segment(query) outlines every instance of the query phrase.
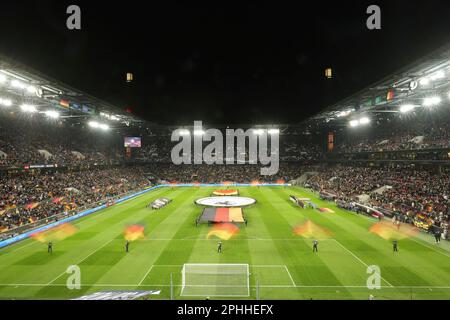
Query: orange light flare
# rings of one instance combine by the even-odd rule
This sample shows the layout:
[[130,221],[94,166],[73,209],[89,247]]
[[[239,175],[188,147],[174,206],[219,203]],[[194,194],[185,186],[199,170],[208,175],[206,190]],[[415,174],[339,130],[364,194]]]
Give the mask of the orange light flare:
[[306,222],[293,228],[293,233],[304,238],[309,239],[325,239],[329,238],[334,234],[329,230],[316,224],[309,220],[306,221]]
[[56,226],[46,230],[37,232],[32,234],[31,237],[35,240],[44,243],[51,241],[60,241],[65,239],[73,235],[77,232],[78,229],[74,226],[69,223],[63,223],[63,224]]
[[208,239],[214,236],[221,239],[222,240],[229,240],[239,232],[239,227],[231,223],[222,223],[218,224],[215,224],[212,229],[213,230],[209,231],[206,238]]
[[126,227],[124,231],[124,239],[128,241],[135,241],[141,239],[142,239],[146,236],[144,235],[145,227],[142,225],[133,225]]
[[252,185],[250,186],[259,186],[260,184],[261,183],[257,180],[253,180],[253,182],[252,180],[250,184]]
[[285,180],[280,179],[275,182],[278,184],[285,184]]
[[416,227],[406,224],[401,223],[399,227],[391,222],[387,221],[382,221],[377,223],[376,223],[369,228],[369,232],[373,233],[377,235],[386,240],[396,240],[408,238],[416,236],[419,231]]

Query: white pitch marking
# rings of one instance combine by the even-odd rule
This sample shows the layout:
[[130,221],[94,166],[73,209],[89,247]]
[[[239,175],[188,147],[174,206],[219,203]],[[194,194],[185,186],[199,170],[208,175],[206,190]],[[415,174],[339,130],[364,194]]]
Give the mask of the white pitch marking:
[[138,284],[138,286],[142,285],[143,282],[148,275],[151,271],[153,269],[153,265],[152,264],[146,273]]
[[421,244],[421,245],[433,250],[436,252],[448,257],[450,257],[450,255],[443,252],[429,245],[425,244],[420,241],[413,238],[409,238],[419,244]]
[[[101,246],[99,247],[88,255],[78,262],[77,265],[80,264],[88,258],[107,245],[115,239],[110,239],[110,240]],[[49,285],[55,281],[66,273],[66,271],[64,271],[55,278],[46,284]]]
[[[367,267],[369,267],[369,265],[368,265],[362,260],[351,251],[339,242],[338,240],[334,239],[336,243],[349,253],[361,263]],[[380,278],[385,281],[389,286],[394,287],[392,284],[382,277]]]
[[[292,287],[301,288],[367,288],[367,286],[359,286],[355,285],[345,286],[338,286],[316,285],[260,285],[257,287],[278,288],[294,288]],[[81,284],[81,286],[104,287],[134,287],[138,286],[143,287],[170,287],[170,284],[145,284],[140,285],[132,284],[100,284],[96,283],[94,284]],[[381,288],[386,289],[450,289],[450,286],[381,286]],[[66,284],[45,284],[41,283],[27,284],[22,283],[16,284],[12,283],[10,284],[0,284],[0,286],[27,286],[31,287],[36,286],[40,287],[51,286],[66,286]],[[229,287],[247,287],[245,286],[226,286]],[[182,285],[172,285],[175,287],[182,287]],[[252,288],[257,288],[253,284]],[[217,285],[209,285],[214,287]],[[199,286],[206,286],[204,285],[196,285]]]
[[288,269],[286,265],[284,265],[284,267],[289,276],[290,279],[294,287],[296,287],[296,284],[293,279],[291,274]]

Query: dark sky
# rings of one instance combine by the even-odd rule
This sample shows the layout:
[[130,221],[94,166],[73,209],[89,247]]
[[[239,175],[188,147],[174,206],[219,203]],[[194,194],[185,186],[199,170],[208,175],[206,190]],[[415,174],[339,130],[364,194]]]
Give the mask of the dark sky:
[[[177,2],[163,1],[43,1],[16,1],[2,1],[0,8],[0,52],[65,83],[103,99],[124,109],[130,107],[135,114],[157,123],[168,124],[190,123],[196,119],[211,123],[296,123],[438,48],[450,39],[450,0],[400,1],[307,1],[271,2],[193,1]],[[80,5],[82,12],[82,31],[71,31],[66,28],[66,7],[71,4]],[[382,11],[382,30],[371,31],[366,28],[366,7],[371,4],[378,4]],[[333,68],[334,77],[331,81],[324,78],[324,69],[329,66]],[[125,72],[134,72],[135,81],[130,85],[125,82]]]

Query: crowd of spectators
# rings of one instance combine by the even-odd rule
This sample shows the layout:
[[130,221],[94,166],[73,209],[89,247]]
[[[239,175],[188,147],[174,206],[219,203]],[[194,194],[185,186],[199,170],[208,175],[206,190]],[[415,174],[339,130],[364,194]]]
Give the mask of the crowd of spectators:
[[134,167],[132,168],[111,168],[102,170],[98,169],[70,172],[53,172],[32,174],[28,173],[11,176],[0,176],[0,187],[2,191],[0,195],[0,230],[4,231],[53,216],[66,211],[72,211],[91,206],[105,200],[134,190],[141,189],[149,185],[149,182],[145,175],[144,167]]
[[419,219],[431,224],[441,224],[445,229],[450,221],[450,204],[449,200],[450,192],[450,173],[446,172],[436,173],[408,168],[379,168],[344,166],[330,167],[320,170],[318,174],[312,177],[308,182],[310,186],[318,191],[325,192],[335,195],[337,201],[361,201],[363,195],[367,195],[366,199],[367,204],[373,207],[378,208],[385,212],[389,212],[397,216],[403,221],[412,223]]
[[50,121],[37,116],[28,115],[24,117],[16,113],[7,113],[3,111],[0,116],[0,167],[13,166],[56,164],[60,166],[86,164],[109,164],[121,158],[117,137],[109,132],[108,134],[94,133],[87,128],[82,129],[58,120]]
[[157,179],[167,182],[188,183],[198,182],[201,183],[214,183],[227,181],[232,182],[246,183],[257,182],[275,182],[279,180],[289,181],[298,177],[301,175],[301,167],[293,163],[280,163],[278,173],[274,175],[261,175],[261,166],[257,165],[244,165],[240,164],[230,165],[176,165],[169,163],[165,163],[151,164],[147,166],[147,171],[155,175]]
[[424,121],[420,121],[419,116],[403,118],[398,117],[378,123],[374,123],[365,128],[350,128],[346,131],[346,135],[338,138],[343,142],[338,144],[337,152],[342,153],[371,152],[413,150],[436,149],[450,148],[450,130],[448,124],[450,120],[450,112],[442,112],[438,114],[431,115]]

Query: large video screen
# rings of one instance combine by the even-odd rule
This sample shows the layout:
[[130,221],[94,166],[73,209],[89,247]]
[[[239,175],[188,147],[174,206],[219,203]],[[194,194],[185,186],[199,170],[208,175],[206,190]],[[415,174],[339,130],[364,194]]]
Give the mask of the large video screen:
[[124,140],[124,147],[128,148],[140,148],[141,146],[141,137],[125,137]]

